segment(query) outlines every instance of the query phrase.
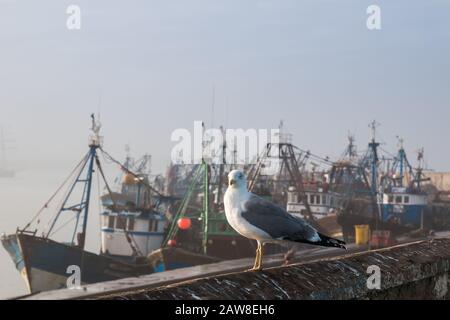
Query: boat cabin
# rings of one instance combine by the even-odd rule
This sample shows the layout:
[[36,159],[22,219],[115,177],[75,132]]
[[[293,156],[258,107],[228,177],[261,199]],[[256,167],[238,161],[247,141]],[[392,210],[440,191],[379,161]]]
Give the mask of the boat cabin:
[[[315,218],[318,219],[328,216],[333,209],[338,208],[341,204],[341,197],[337,194],[329,192],[322,188],[318,188],[315,190],[309,190],[305,191],[306,197],[312,213]],[[296,190],[296,188],[291,186],[288,191],[287,211],[294,215],[300,215],[306,211],[306,207],[301,200]]]
[[403,225],[417,228],[421,227],[422,221],[422,216],[428,204],[428,197],[425,193],[415,192],[404,187],[392,187],[388,191],[383,193],[381,204],[383,221]]
[[153,213],[143,214],[139,212],[129,212],[125,211],[118,213],[106,211],[102,213],[101,240],[101,249],[102,253],[125,258],[133,256],[133,251],[127,236],[132,240],[134,246],[145,256],[161,247],[167,222],[164,216],[158,213]]

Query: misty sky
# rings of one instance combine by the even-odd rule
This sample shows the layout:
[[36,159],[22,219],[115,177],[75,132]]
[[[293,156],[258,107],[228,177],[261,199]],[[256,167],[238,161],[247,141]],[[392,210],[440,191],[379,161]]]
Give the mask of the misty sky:
[[[375,118],[381,123],[380,134],[388,150],[396,150],[396,134],[403,136],[411,158],[414,151],[424,146],[428,165],[437,170],[450,170],[450,104],[450,2],[445,0],[403,1],[332,1],[170,0],[153,1],[69,0],[0,0],[0,123],[5,126],[7,134],[16,141],[9,157],[22,170],[70,170],[86,151],[90,112],[101,110],[105,148],[118,157],[123,157],[125,144],[129,142],[136,156],[147,151],[153,155],[154,171],[162,172],[167,164],[171,148],[170,133],[177,128],[193,129],[193,120],[204,120],[209,127],[213,117],[215,126],[222,125],[232,128],[276,128],[280,119],[284,119],[288,130],[294,135],[294,144],[318,154],[336,157],[344,150],[348,130],[355,133],[360,150],[365,148],[369,137],[368,123]],[[366,9],[371,4],[381,5],[382,31],[369,31],[366,27]],[[70,32],[66,26],[68,4],[79,4],[82,15],[82,29]],[[211,111],[213,84],[217,93],[214,118]]]

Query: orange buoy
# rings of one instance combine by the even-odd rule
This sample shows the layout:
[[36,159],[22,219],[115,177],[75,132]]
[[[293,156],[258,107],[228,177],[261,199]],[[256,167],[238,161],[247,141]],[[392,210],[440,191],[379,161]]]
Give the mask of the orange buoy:
[[190,228],[192,225],[191,219],[187,218],[180,218],[177,223],[179,228],[182,230],[186,230]]

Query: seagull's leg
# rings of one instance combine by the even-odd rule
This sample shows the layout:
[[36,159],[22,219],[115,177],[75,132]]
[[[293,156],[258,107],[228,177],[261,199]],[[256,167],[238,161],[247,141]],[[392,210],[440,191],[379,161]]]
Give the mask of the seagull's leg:
[[260,248],[260,244],[258,240],[258,245],[257,247],[255,261],[254,266],[252,270],[253,271],[257,269],[258,265],[258,263],[260,255],[261,250]]
[[261,251],[261,245],[259,241],[258,240],[258,245],[257,247],[255,260],[254,267],[251,269],[247,271],[255,271],[259,270],[258,267],[260,259]]
[[255,261],[255,264],[252,270],[253,271],[261,271],[262,269],[263,248],[263,244],[259,241],[258,242],[258,246],[257,253]]
[[263,259],[264,249],[264,245],[263,243],[259,243],[260,248],[260,252],[259,256],[258,265],[256,269],[257,271],[261,271],[262,269]]

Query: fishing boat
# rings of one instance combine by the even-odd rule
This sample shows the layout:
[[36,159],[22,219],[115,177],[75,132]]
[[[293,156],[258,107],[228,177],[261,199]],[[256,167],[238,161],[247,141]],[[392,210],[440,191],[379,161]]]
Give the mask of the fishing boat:
[[[109,191],[100,198],[104,209],[101,214],[101,254],[127,261],[132,260],[137,256],[144,257],[161,247],[168,224],[168,220],[160,207],[165,204],[168,199],[157,190],[150,185],[150,166],[151,156],[146,154],[137,161],[129,155],[129,147],[126,147],[127,155],[123,164],[117,163],[120,167],[122,174],[119,192],[113,192],[109,187],[105,188]],[[110,161],[115,162],[111,155],[107,154]]]
[[384,222],[406,227],[410,229],[417,229],[422,226],[425,212],[428,205],[428,196],[424,193],[419,192],[413,189],[404,187],[393,187],[383,193],[382,201],[380,204],[382,208],[382,218]]
[[[117,198],[102,199],[109,209],[103,213],[102,236],[103,240],[100,254],[89,252],[85,248],[87,225],[91,200],[91,195],[94,171],[100,172],[109,191],[97,151],[102,150],[102,138],[99,133],[101,126],[92,114],[92,133],[89,140],[89,149],[87,153],[75,168],[71,177],[73,181],[66,192],[54,218],[50,223],[47,229],[38,235],[38,228],[40,221],[40,214],[49,206],[47,202],[27,226],[22,229],[18,228],[15,234],[1,236],[1,241],[4,247],[8,252],[25,282],[30,293],[66,288],[68,280],[72,275],[74,268],[80,270],[79,279],[79,284],[87,284],[136,276],[151,273],[153,269],[142,256],[137,253],[144,243],[151,247],[158,247],[159,243],[148,243],[146,235],[143,239],[134,239],[140,235],[142,225],[154,219],[161,219],[150,211],[143,214],[126,214],[119,205],[106,203],[110,201],[115,202]],[[73,226],[72,236],[66,242],[61,242],[51,239],[55,232],[69,225]],[[125,243],[129,243],[132,253],[128,252],[124,253],[121,248],[116,248],[114,238],[116,229],[118,237],[126,237]],[[75,198],[80,195],[81,199],[73,203]],[[35,225],[35,230],[29,230]],[[113,237],[109,238],[110,233]]]
[[423,160],[423,152],[418,156],[419,164],[418,168],[414,169],[409,162],[403,144],[403,140],[400,139],[398,153],[394,155],[382,149],[376,139],[376,128],[379,124],[374,121],[369,126],[372,131],[372,138],[364,155],[355,161],[346,161],[336,165],[335,173],[333,173],[332,190],[341,190],[345,200],[345,204],[338,214],[338,222],[342,225],[345,238],[354,234],[355,225],[370,225],[371,230],[387,231],[392,235],[404,234],[424,227],[424,222],[431,219],[427,215],[429,204],[428,195],[422,187],[421,183],[429,180],[423,177],[421,160]]
[[392,166],[388,168],[386,174],[383,175],[381,180],[382,196],[379,202],[382,213],[382,221],[386,223],[399,226],[411,230],[423,228],[424,220],[428,218],[423,215],[427,213],[428,200],[428,195],[421,187],[421,183],[428,180],[422,176],[422,167],[423,151],[419,151],[418,159],[420,164],[415,171],[408,160],[403,144],[403,140],[399,138],[399,149],[396,156],[394,157]]
[[81,270],[80,277],[80,284],[88,284],[142,275],[153,272],[148,264],[140,264],[128,263],[110,257],[89,252],[78,245],[62,243],[54,241],[44,236],[38,236],[34,233],[29,233],[23,230],[18,230],[16,234],[6,236],[2,236],[1,240],[4,247],[8,252],[26,284],[29,293],[34,293],[65,288],[68,288],[68,279],[72,274],[71,269],[74,265]]

